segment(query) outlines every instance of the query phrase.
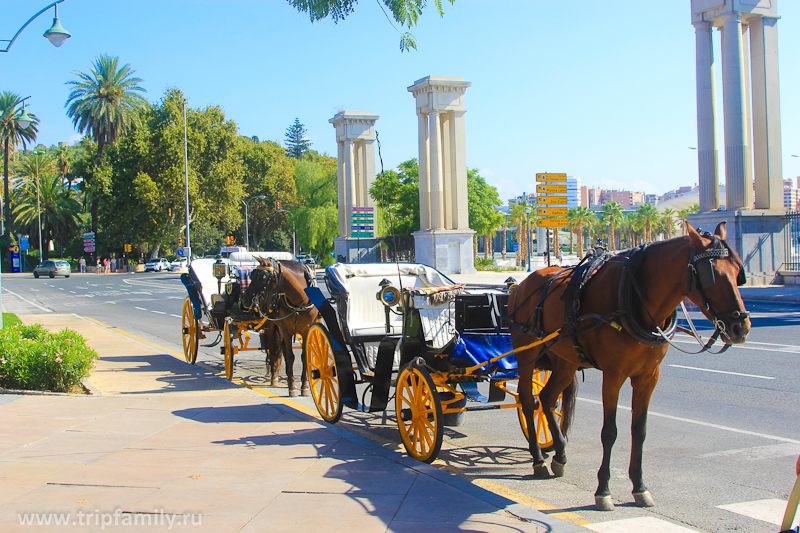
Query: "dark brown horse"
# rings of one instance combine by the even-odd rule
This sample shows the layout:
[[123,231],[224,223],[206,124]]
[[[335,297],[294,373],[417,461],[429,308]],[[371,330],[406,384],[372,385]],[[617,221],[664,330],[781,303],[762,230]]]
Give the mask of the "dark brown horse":
[[[643,481],[642,460],[648,406],[659,377],[659,366],[669,347],[657,328],[666,331],[675,321],[676,308],[687,296],[716,327],[717,333],[726,344],[744,343],[750,328],[750,321],[737,287],[744,282],[744,268],[738,257],[725,241],[726,229],[722,222],[713,234],[701,234],[689,225],[688,235],[613,256],[590,277],[576,306],[582,319],[568,323],[565,317],[565,303],[561,299],[569,278],[561,268],[546,268],[533,273],[511,294],[509,301],[512,341],[515,348],[530,344],[559,329],[567,335],[517,354],[520,370],[520,398],[529,427],[533,427],[534,400],[530,385],[534,368],[547,366],[553,372],[539,396],[553,439],[554,456],[551,465],[554,476],[563,476],[566,463],[565,439],[552,414],[558,395],[571,384],[577,370],[594,366],[603,372],[602,393],[604,418],[601,436],[604,451],[595,498],[597,510],[614,509],[609,488],[611,451],[617,436],[616,416],[620,387],[630,378],[632,387],[632,448],[629,469],[635,503],[640,506],[652,506],[654,502]],[[537,439],[529,439],[535,478],[550,475]]]
[[[278,354],[282,352],[286,365],[286,371],[290,396],[297,396],[298,392],[293,373],[294,355],[292,347],[292,339],[295,334],[304,337],[310,327],[317,319],[317,310],[307,297],[303,290],[314,283],[314,276],[304,264],[294,261],[285,261],[257,258],[260,264],[250,275],[250,282],[242,297],[242,304],[249,309],[256,308],[262,315],[268,317],[269,325],[265,329],[268,360],[274,362]],[[308,385],[306,361],[302,356],[301,394],[305,396],[310,394]],[[276,370],[274,363],[270,363],[273,377]]]

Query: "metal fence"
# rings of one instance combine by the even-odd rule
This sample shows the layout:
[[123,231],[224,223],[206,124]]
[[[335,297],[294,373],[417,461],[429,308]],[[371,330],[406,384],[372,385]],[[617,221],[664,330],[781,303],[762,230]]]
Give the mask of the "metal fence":
[[785,252],[784,265],[783,269],[791,271],[800,271],[800,212],[787,212],[785,216],[784,247]]

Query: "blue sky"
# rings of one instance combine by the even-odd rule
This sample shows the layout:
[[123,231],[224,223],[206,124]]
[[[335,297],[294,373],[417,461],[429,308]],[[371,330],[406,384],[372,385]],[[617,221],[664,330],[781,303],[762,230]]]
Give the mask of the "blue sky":
[[[314,149],[336,155],[334,128],[327,122],[339,109],[372,111],[381,117],[377,124],[386,169],[417,155],[417,127],[414,100],[407,87],[426,75],[459,76],[473,83],[466,95],[467,163],[498,189],[503,200],[533,189],[535,172],[563,172],[580,177],[584,185],[659,193],[697,182],[696,146],[695,47],[689,0],[594,0],[458,0],[452,5],[446,2],[444,18],[427,9],[414,32],[420,51],[399,53],[399,36],[374,1],[361,0],[352,16],[336,25],[329,19],[314,23],[281,0],[138,0],[134,1],[67,0],[58,7],[63,26],[74,36],[57,50],[41,34],[52,24],[52,10],[42,15],[24,31],[7,54],[0,54],[0,89],[31,97],[28,108],[40,118],[39,141],[47,145],[78,138],[64,107],[70,88],[64,83],[101,53],[117,56],[143,78],[148,100],[157,101],[168,87],[177,86],[187,94],[191,108],[219,104],[245,135],[283,142],[286,128],[298,117],[306,127]],[[800,177],[800,143],[800,1],[780,0],[779,40],[784,177]],[[0,38],[10,39],[21,25],[49,0],[3,1]],[[717,72],[717,96],[721,107],[722,83]]]

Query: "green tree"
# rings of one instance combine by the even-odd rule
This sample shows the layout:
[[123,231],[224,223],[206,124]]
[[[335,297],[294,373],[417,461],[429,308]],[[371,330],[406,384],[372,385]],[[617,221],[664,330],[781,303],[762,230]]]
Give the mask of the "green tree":
[[299,118],[296,118],[294,123],[286,130],[285,139],[286,149],[286,153],[288,156],[299,160],[305,152],[306,152],[310,149],[311,143],[305,137],[307,132],[303,124],[300,123]]
[[[147,91],[139,85],[143,80],[134,76],[134,72],[127,63],[120,68],[118,58],[102,55],[96,59],[86,72],[76,71],[72,73],[78,79],[65,82],[72,87],[67,102],[67,116],[72,119],[74,127],[81,133],[86,133],[97,143],[96,160],[98,168],[102,163],[104,151],[107,145],[113,145],[139,122],[140,112],[148,104],[140,94]],[[98,189],[95,187],[92,203],[92,231],[97,232]],[[90,180],[86,185],[92,187],[91,178],[87,173],[83,180]]]
[[666,239],[670,239],[674,236],[675,228],[675,217],[678,213],[673,209],[667,208],[662,212],[659,223],[660,227],[664,234]]
[[297,212],[298,241],[303,247],[303,251],[322,258],[324,264],[329,261],[330,253],[334,251],[334,239],[339,233],[337,177],[337,159],[324,154],[321,155],[314,151],[308,151],[295,167],[295,182],[297,189],[298,202],[301,207]]
[[652,204],[646,203],[638,206],[636,214],[639,219],[639,224],[643,231],[645,241],[650,241],[654,240],[654,233],[658,227],[660,218],[657,208]]
[[618,249],[615,237],[615,230],[620,224],[623,218],[623,206],[615,201],[603,203],[600,211],[602,220],[609,223],[608,231],[610,236],[609,247],[610,250],[614,250]]
[[518,245],[516,255],[516,266],[522,266],[523,260],[527,260],[528,248],[528,231],[530,231],[528,224],[529,217],[525,210],[527,207],[531,207],[526,201],[519,203],[513,203],[509,204],[509,216],[510,224],[517,227],[516,236]]
[[495,229],[503,223],[504,215],[496,210],[496,206],[502,205],[497,189],[487,184],[484,178],[480,176],[478,169],[472,169],[467,172],[469,227],[476,232],[474,240],[474,256],[477,257],[477,237],[483,234],[485,247],[484,258],[489,258],[489,254],[491,238],[495,235]]
[[38,119],[32,114],[28,114],[34,119],[28,127],[23,129],[17,123],[17,119],[21,113],[20,103],[22,99],[17,95],[9,91],[0,92],[0,139],[2,143],[4,191],[3,196],[3,216],[7,233],[12,234],[13,230],[11,215],[10,201],[9,168],[10,156],[13,152],[17,144],[21,144],[25,147],[26,143],[35,141],[38,132],[37,127]]
[[409,236],[420,229],[419,198],[419,168],[417,159],[413,158],[399,164],[396,171],[389,170],[376,177],[369,191],[370,195],[376,202],[381,212],[382,221],[388,236],[393,226],[395,235],[402,236]]
[[[410,32],[402,32],[392,23],[381,2],[386,6],[394,19],[401,27],[406,27],[410,29],[417,24],[419,16],[427,5],[427,0],[380,0],[378,5],[380,6],[393,28],[401,34],[400,51],[406,51],[412,49],[417,50],[416,40]],[[291,5],[300,11],[308,14],[312,23],[330,16],[335,23],[344,19],[353,12],[357,0],[290,0]],[[443,16],[443,0],[434,0],[434,5],[439,16]],[[449,0],[452,5],[455,0]]]
[[583,257],[584,234],[591,230],[589,229],[596,218],[595,214],[587,207],[580,207],[570,209],[568,213],[568,221],[570,225],[570,230],[577,234],[577,253],[579,258]]
[[688,215],[696,213],[699,213],[699,204],[692,204],[692,205],[682,209],[678,210],[678,221],[681,227],[683,233],[685,236],[688,232]]

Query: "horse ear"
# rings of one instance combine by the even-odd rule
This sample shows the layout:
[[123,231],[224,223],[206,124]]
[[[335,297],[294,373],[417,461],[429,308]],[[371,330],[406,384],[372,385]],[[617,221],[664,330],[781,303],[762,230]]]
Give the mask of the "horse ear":
[[726,240],[727,234],[726,226],[726,222],[722,220],[717,226],[714,233],[716,235],[722,240]]
[[691,225],[692,224],[687,223],[687,229],[691,244],[696,249],[703,249],[704,245],[703,241],[700,235]]
[[261,266],[266,266],[266,262],[265,261],[262,257],[258,256],[254,257]]

